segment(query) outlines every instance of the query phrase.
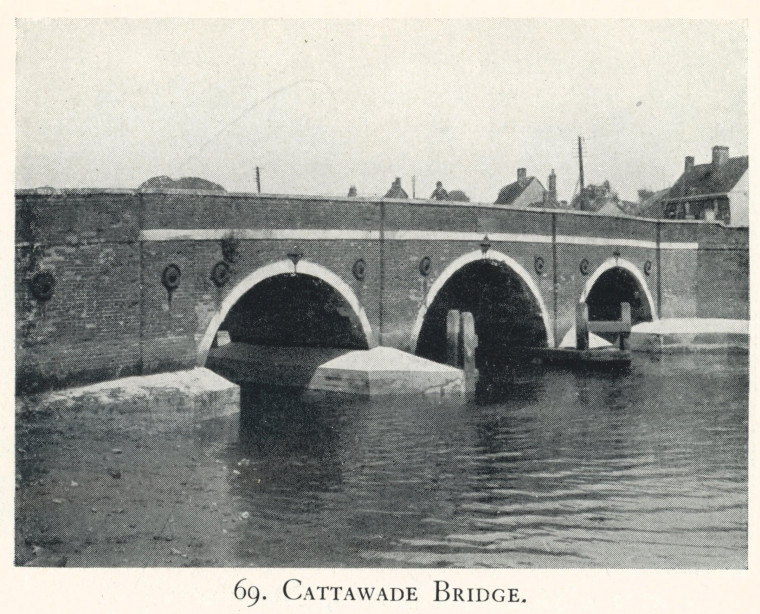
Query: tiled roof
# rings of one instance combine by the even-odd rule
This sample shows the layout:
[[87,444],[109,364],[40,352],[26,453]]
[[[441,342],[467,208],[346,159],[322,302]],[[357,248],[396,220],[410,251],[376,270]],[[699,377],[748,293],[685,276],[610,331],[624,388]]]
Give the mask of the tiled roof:
[[711,163],[696,165],[688,171],[684,172],[668,193],[668,198],[679,198],[685,196],[709,194],[718,194],[730,192],[748,169],[748,156],[731,157],[721,165],[717,167]]
[[385,198],[397,198],[404,199],[408,198],[408,194],[406,193],[404,189],[399,186],[394,186],[385,194]]
[[633,208],[632,214],[640,217],[657,218],[662,217],[662,202],[667,196],[671,188],[666,188],[656,192],[637,206]]
[[516,181],[502,188],[500,191],[495,204],[507,204],[505,205],[513,204],[515,200],[519,197],[536,178],[533,176],[526,178],[525,182]]
[[406,192],[401,186],[401,180],[397,177],[393,182],[391,187],[385,195],[385,198],[399,198],[404,199],[408,198],[408,194]]
[[620,216],[626,216],[628,215],[617,203],[612,200],[607,200],[596,212],[603,215]]

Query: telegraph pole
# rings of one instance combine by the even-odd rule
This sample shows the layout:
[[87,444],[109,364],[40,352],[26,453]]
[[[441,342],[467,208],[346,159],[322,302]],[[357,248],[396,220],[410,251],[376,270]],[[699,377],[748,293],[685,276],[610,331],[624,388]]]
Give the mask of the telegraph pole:
[[579,176],[580,190],[580,210],[585,210],[585,206],[584,185],[585,187],[584,179],[583,158],[582,137],[579,135],[578,140],[579,171],[580,177]]
[[256,179],[257,189],[258,193],[261,193],[260,171],[260,169],[257,165],[256,168]]

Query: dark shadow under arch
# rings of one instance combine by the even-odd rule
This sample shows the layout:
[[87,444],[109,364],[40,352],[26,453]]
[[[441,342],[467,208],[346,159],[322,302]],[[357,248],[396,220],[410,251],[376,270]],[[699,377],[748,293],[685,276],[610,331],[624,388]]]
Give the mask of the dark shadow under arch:
[[627,302],[631,305],[632,324],[646,321],[652,321],[653,317],[645,292],[636,278],[631,272],[622,267],[613,267],[603,272],[594,283],[586,298],[589,310],[589,320],[619,320],[621,313],[620,303]]
[[219,330],[228,332],[232,341],[256,345],[292,347],[297,346],[367,349],[368,342],[359,319],[347,301],[328,283],[314,276],[299,273],[275,275],[258,283],[242,296],[229,311]]
[[416,350],[417,355],[440,362],[446,362],[446,319],[449,310],[454,309],[473,313],[479,343],[476,358],[477,368],[482,369],[522,354],[525,348],[547,346],[547,336],[539,304],[519,276],[505,264],[494,260],[482,259],[467,264],[452,275],[438,293],[426,313],[418,338]]

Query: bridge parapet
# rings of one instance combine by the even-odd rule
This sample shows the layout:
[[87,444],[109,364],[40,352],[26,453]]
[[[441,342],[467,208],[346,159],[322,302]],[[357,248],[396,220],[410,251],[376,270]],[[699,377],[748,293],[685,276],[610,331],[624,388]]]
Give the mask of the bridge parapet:
[[[503,253],[525,274],[525,282],[544,304],[551,337],[558,342],[573,324],[575,307],[595,272],[612,263],[629,262],[654,306],[653,315],[747,318],[748,282],[748,232],[744,229],[703,222],[611,218],[590,213],[436,201],[224,193],[187,190],[52,190],[19,190],[16,194],[16,290],[17,362],[20,388],[60,386],[72,382],[193,366],[209,325],[235,287],[256,271],[297,254],[300,259],[335,275],[363,309],[368,328],[381,343],[409,351],[417,318],[438,278],[457,260],[468,254]],[[34,278],[43,272],[55,281],[51,297],[41,298],[33,294]],[[162,283],[162,272],[172,263],[182,272],[177,287],[169,291]],[[221,261],[230,271],[222,284],[211,273]],[[225,239],[237,247],[234,263],[225,254]]]

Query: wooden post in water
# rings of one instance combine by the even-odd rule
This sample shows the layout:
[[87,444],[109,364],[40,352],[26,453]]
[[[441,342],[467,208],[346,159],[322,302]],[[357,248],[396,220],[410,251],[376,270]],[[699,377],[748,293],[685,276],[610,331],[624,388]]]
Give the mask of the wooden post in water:
[[456,367],[460,367],[459,339],[460,335],[461,319],[459,310],[449,310],[447,316],[446,341],[447,352],[446,359],[446,363],[451,366]]
[[585,350],[589,349],[588,310],[588,305],[584,302],[576,305],[576,349],[581,350]]
[[624,328],[619,335],[619,344],[620,350],[627,350],[629,345],[628,340],[628,335],[630,331],[632,322],[631,313],[631,305],[626,302],[621,302],[621,323]]
[[477,371],[475,359],[475,353],[478,343],[478,338],[475,329],[474,315],[469,312],[461,312],[461,318],[460,341],[460,354],[462,362],[462,367],[465,372],[466,381],[477,376]]

